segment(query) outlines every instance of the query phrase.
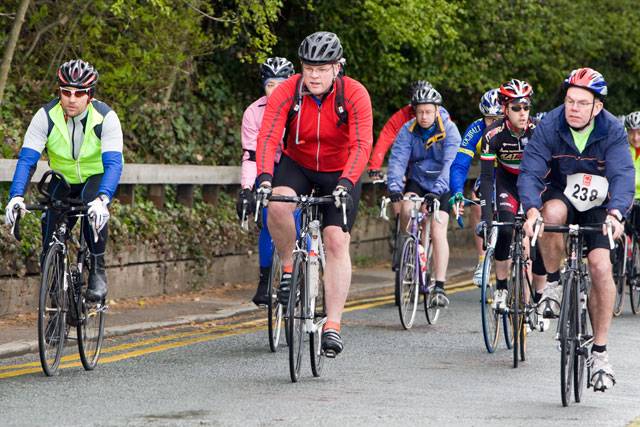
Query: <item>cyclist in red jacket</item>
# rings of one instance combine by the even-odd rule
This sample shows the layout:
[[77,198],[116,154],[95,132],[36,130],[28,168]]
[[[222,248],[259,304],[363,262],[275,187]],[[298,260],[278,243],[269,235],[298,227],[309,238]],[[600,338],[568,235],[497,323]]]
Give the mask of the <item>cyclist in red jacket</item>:
[[[336,200],[336,205],[322,205],[321,210],[323,217],[323,237],[326,253],[326,268],[324,273],[325,299],[327,319],[322,336],[322,348],[328,356],[336,355],[344,349],[339,327],[351,280],[351,264],[349,252],[350,234],[342,230],[342,203],[346,204],[348,212],[347,230],[351,229],[356,215],[361,189],[361,177],[370,155],[372,143],[372,109],[369,94],[362,84],[346,76],[339,76],[343,51],[339,38],[331,32],[317,32],[306,37],[300,46],[298,53],[302,64],[302,74],[293,76],[279,86],[268,100],[258,140],[256,157],[258,173],[258,197],[265,203],[271,194],[289,196],[310,194],[313,187],[318,187],[321,195],[332,194]],[[269,204],[268,226],[283,265],[283,270],[278,297],[281,303],[287,304],[293,264],[292,252],[294,248],[296,232],[292,213],[295,205],[274,202]],[[285,130],[283,154],[277,171],[274,176],[274,157]]]

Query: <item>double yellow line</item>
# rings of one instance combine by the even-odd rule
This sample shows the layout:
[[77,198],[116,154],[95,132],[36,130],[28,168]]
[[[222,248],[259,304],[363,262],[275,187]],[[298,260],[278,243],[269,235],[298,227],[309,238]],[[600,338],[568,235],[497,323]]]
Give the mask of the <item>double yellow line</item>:
[[[257,319],[234,324],[218,325],[203,328],[199,330],[171,334],[103,348],[99,364],[106,364],[191,345],[199,343],[217,340],[225,337],[252,333],[266,328],[266,319]],[[41,372],[40,361],[12,365],[0,366],[0,379],[21,376]],[[393,303],[394,296],[383,296],[354,301],[346,306],[344,311],[348,312],[369,309]],[[82,365],[77,354],[61,357],[60,369],[80,367]],[[460,292],[475,288],[467,283],[446,288],[449,294]]]

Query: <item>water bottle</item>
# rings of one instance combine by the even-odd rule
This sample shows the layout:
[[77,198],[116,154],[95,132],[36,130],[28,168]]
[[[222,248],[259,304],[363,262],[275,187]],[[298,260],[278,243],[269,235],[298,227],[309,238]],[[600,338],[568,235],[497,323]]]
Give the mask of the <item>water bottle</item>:
[[429,284],[424,283],[426,278],[427,266],[427,255],[425,250],[422,244],[418,244],[419,251],[420,269],[423,280],[423,284],[426,286]]
[[315,298],[318,293],[319,271],[319,266],[320,262],[319,257],[320,243],[319,239],[320,235],[320,230],[319,221],[315,220],[309,224],[310,238],[308,253],[308,272],[309,294],[311,298]]

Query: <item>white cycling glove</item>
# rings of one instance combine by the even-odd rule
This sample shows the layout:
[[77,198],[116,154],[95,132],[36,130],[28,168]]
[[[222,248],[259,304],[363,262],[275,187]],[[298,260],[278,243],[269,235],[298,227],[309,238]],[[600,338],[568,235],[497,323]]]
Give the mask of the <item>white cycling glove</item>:
[[103,195],[88,204],[89,208],[87,212],[89,216],[92,226],[96,233],[96,240],[97,238],[97,234],[102,230],[109,220],[110,216],[107,206],[110,200],[105,196]]
[[15,223],[19,210],[26,212],[28,212],[24,203],[24,198],[20,196],[12,197],[7,205],[5,211],[5,223],[10,226],[13,227]]

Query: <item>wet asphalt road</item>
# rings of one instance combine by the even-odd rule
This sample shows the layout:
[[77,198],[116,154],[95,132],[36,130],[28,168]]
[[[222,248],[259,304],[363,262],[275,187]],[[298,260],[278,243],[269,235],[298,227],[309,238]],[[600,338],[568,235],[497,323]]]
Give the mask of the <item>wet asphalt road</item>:
[[[0,379],[0,425],[98,425],[102,426],[253,425],[493,425],[605,425],[624,426],[640,418],[640,316],[634,317],[626,310],[622,317],[615,319],[609,344],[610,358],[617,373],[618,385],[605,394],[585,390],[582,403],[563,408],[560,401],[559,358],[552,332],[531,334],[528,343],[528,360],[517,369],[511,367],[511,353],[502,345],[495,354],[488,354],[483,345],[477,290],[451,294],[451,306],[435,326],[428,325],[421,310],[411,331],[403,331],[396,308],[388,304],[354,310],[345,315],[343,330],[346,351],[337,359],[326,361],[322,378],[313,378],[306,357],[301,381],[293,385],[289,379],[286,347],[275,354],[269,352],[265,327],[248,322],[238,334],[236,327],[172,330],[108,341],[101,365],[94,372],[84,372],[80,366],[63,369],[58,377],[45,378],[40,372]],[[0,361],[0,375],[23,369],[15,366],[38,360],[31,355]]]

